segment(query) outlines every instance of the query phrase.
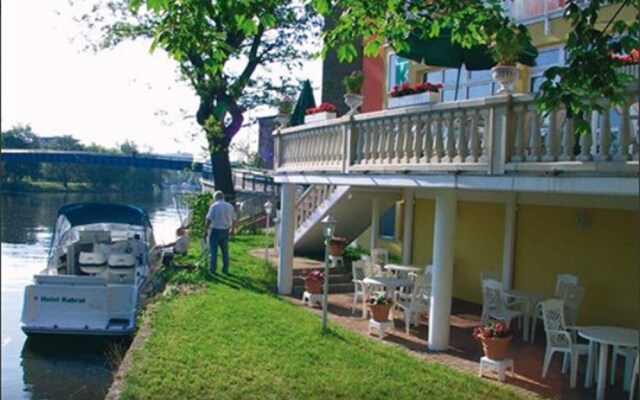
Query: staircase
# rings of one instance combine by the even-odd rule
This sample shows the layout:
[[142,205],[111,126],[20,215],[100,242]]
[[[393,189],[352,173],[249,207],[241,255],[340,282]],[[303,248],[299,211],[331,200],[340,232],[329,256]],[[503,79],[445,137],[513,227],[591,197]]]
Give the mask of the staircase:
[[[346,293],[353,292],[354,288],[351,275],[351,271],[343,267],[338,267],[334,268],[330,268],[329,279],[329,293]],[[293,269],[293,285],[292,294],[297,297],[301,297],[304,291],[304,282],[301,276],[301,269]]]

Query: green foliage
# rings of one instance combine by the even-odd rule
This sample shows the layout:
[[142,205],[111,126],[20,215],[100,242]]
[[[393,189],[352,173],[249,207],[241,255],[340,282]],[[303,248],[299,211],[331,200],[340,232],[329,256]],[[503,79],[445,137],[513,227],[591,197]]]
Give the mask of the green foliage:
[[347,92],[347,93],[360,94],[364,80],[364,74],[360,71],[353,71],[350,75],[346,76],[343,80],[343,84]]
[[491,36],[491,41],[489,44],[489,48],[495,61],[499,64],[506,65],[515,65],[519,57],[531,44],[532,40],[527,28],[523,24],[518,25],[508,18],[504,18],[501,23],[494,29],[494,33]]
[[186,196],[185,198],[191,217],[190,235],[193,240],[192,241],[198,240],[204,236],[204,232],[205,220],[209,207],[213,202],[213,195],[209,192],[199,194]]
[[[34,133],[29,125],[18,125],[8,130],[0,133],[0,144],[3,149],[34,149],[40,147],[40,142],[38,136]],[[8,162],[2,161],[2,180],[5,182],[17,183],[28,177],[36,180],[40,175],[40,168],[39,164],[25,163]]]

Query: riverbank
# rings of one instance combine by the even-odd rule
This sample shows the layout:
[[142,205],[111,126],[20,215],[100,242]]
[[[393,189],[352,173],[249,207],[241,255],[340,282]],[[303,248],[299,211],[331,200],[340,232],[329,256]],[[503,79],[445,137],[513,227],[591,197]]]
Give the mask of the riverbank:
[[222,274],[211,277],[206,272],[206,257],[199,255],[194,242],[188,258],[199,264],[194,270],[174,270],[163,295],[155,299],[152,312],[146,313],[139,335],[141,339],[127,354],[129,361],[120,372],[120,392],[109,399],[196,398],[236,399],[284,399],[367,398],[374,399],[427,397],[466,399],[498,399],[525,398],[508,388],[434,362],[426,361],[410,355],[398,347],[382,344],[330,322],[328,333],[320,332],[320,316],[281,297],[269,290],[276,282],[276,271],[260,259],[252,256],[250,250],[264,246],[264,237],[260,235],[237,235],[231,239],[231,274]]

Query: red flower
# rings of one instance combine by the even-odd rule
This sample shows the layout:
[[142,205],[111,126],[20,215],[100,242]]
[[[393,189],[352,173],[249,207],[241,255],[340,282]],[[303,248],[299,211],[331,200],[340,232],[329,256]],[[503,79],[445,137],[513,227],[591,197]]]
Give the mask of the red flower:
[[416,83],[412,85],[405,83],[399,86],[395,85],[389,93],[389,97],[399,97],[407,95],[416,94],[426,92],[439,92],[442,88],[442,84],[438,83],[434,84],[427,81],[422,83]]
[[320,106],[308,108],[306,110],[306,114],[309,115],[318,113],[323,112],[335,112],[336,110],[335,106],[333,104],[326,102],[324,102],[319,105]]

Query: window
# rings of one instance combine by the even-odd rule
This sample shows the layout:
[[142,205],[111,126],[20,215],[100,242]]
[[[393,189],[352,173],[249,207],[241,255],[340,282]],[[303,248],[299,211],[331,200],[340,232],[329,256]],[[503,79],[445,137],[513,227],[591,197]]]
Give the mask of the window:
[[403,84],[409,81],[409,60],[405,58],[398,56],[395,54],[389,54],[388,64],[387,91],[391,91],[394,86]]
[[564,65],[565,61],[565,54],[564,47],[560,46],[561,47],[552,47],[543,49],[539,49],[538,57],[536,59],[536,66],[531,68],[529,71],[530,75],[530,92],[536,92],[539,90],[540,86],[544,80],[543,74],[545,70],[552,66]]
[[395,205],[391,207],[385,212],[381,215],[379,223],[379,236],[386,239],[394,239],[395,237],[396,213],[396,209]]
[[565,0],[513,0],[513,1],[510,7],[511,14],[513,18],[520,22],[527,20],[547,18],[552,14],[554,15],[560,13],[564,8],[565,4]]
[[[435,83],[443,83],[442,96],[442,101],[449,101],[488,97],[492,95],[496,90],[492,80],[490,71],[468,71],[464,66],[459,69],[446,69],[426,72],[423,76],[423,80]],[[456,96],[456,87],[457,89],[457,99]]]

